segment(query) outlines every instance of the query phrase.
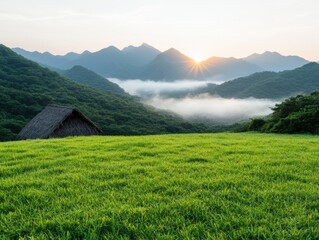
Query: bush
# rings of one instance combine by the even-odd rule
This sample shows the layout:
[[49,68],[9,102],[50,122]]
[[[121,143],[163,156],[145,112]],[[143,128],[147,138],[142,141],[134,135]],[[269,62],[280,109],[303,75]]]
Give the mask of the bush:
[[261,131],[261,130],[265,124],[267,122],[264,119],[260,118],[255,118],[257,119],[252,119],[248,126],[248,130],[251,131]]
[[304,133],[319,134],[319,91],[304,96],[300,95],[288,99],[281,103],[276,105],[273,109],[274,111],[270,119],[266,121],[262,119],[253,119],[250,123],[247,130],[252,131],[258,131],[280,133]]

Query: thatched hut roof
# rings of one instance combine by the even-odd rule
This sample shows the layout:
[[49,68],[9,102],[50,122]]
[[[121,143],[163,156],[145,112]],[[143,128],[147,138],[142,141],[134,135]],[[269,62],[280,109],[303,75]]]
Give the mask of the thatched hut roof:
[[90,125],[96,131],[100,133],[102,132],[95,124],[77,109],[63,106],[55,105],[48,105],[45,109],[35,116],[21,131],[18,135],[17,139],[42,139],[49,138],[50,136],[70,115],[75,114]]

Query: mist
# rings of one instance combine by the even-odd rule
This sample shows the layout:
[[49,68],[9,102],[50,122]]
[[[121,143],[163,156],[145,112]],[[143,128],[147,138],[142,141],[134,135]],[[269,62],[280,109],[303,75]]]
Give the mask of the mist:
[[206,87],[208,83],[220,83],[220,81],[204,81],[186,80],[182,80],[171,82],[163,82],[147,80],[148,81],[138,80],[121,80],[113,78],[107,78],[111,81],[117,84],[127,92],[132,95],[142,96],[146,94],[149,95],[159,95],[164,92],[192,90],[203,87]]
[[111,80],[119,85],[130,94],[140,96],[143,102],[156,108],[173,112],[189,120],[210,120],[214,122],[229,124],[255,117],[267,116],[272,113],[271,108],[280,101],[276,100],[248,98],[244,99],[224,98],[217,96],[212,96],[206,93],[194,95],[190,94],[180,97],[165,97],[161,93],[185,91],[191,91],[195,92],[196,89],[204,88],[210,82],[194,81],[190,81],[160,82],[136,80],[123,81],[115,79]]
[[202,118],[218,120],[224,120],[228,122],[233,120],[234,121],[249,119],[249,118],[268,115],[272,113],[271,107],[274,107],[277,102],[272,100],[251,98],[245,99],[227,99],[218,97],[214,97],[207,94],[196,96],[190,97],[186,97],[182,99],[175,99],[171,98],[165,99],[159,97],[155,97],[144,101],[146,102],[144,103],[154,106],[154,107],[174,112],[186,118]]

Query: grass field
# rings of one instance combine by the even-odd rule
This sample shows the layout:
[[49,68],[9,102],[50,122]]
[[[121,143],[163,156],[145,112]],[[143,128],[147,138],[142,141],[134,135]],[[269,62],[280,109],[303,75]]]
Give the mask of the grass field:
[[299,135],[298,136],[255,134],[251,133],[239,134],[223,133],[224,134],[142,136],[143,137],[89,137],[0,143],[0,239],[205,239],[319,239],[319,137]]

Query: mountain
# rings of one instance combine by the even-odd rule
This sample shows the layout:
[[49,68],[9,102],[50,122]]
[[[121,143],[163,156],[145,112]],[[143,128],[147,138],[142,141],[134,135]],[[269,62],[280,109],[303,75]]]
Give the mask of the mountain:
[[205,72],[204,78],[224,81],[229,80],[236,78],[250,75],[257,72],[262,72],[263,70],[262,68],[254,64],[245,61],[241,59],[231,58],[227,58],[213,57],[206,60],[201,63],[202,67],[202,68]]
[[268,51],[262,54],[253,54],[243,59],[246,61],[259,66],[265,70],[266,71],[273,71],[277,72],[287,70],[292,70],[296,68],[300,67],[310,62],[306,60],[305,59],[298,56],[284,56],[276,52],[270,52]]
[[258,98],[267,98],[278,99],[305,93],[306,95],[319,89],[319,64],[314,62],[313,63],[309,63],[299,68],[293,70],[289,70],[277,73],[273,72],[268,72],[256,73],[247,77],[239,78],[222,84],[218,86],[212,86],[212,90],[208,87],[206,91],[214,95],[216,94],[223,97],[230,98],[247,98],[251,97]]
[[69,79],[61,77],[58,73],[54,72],[18,55],[4,45],[0,45],[0,140],[8,140],[13,139],[23,126],[47,105],[53,103],[63,105],[76,107],[95,122],[103,131],[107,135],[129,135],[184,132],[200,132],[207,131],[206,127],[202,125],[193,125],[181,119],[170,113],[161,112],[137,102],[135,98],[128,96],[124,96],[105,92],[81,85]]
[[188,57],[177,50],[172,48],[160,54],[152,61],[141,69],[138,74],[137,78],[144,80],[154,80],[161,81],[163,80],[168,81],[172,81],[178,79],[186,79],[191,72],[191,70],[195,63],[194,60]]
[[91,87],[105,91],[117,94],[124,95],[126,94],[125,91],[116,84],[108,80],[92,71],[89,70],[81,66],[75,66],[68,70],[63,70],[59,71],[61,75],[75,81],[75,82]]
[[131,46],[127,47],[122,50],[123,54],[132,61],[132,64],[138,66],[143,66],[147,64],[152,61],[155,57],[161,53],[159,50],[145,43],[138,47]]

